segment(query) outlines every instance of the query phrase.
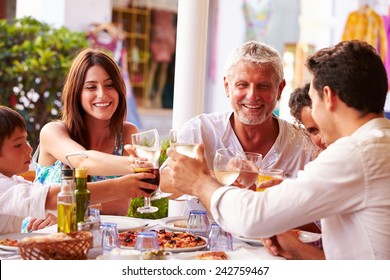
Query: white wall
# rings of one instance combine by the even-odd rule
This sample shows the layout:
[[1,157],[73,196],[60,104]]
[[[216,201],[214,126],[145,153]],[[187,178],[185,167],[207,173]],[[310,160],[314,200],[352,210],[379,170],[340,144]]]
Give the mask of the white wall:
[[32,0],[17,0],[16,7],[16,17],[18,18],[26,16],[31,16],[38,20],[49,24],[57,28],[64,26],[74,31],[87,31],[90,23],[110,22],[112,11],[111,0]]
[[52,25],[57,28],[62,26],[64,21],[64,14],[63,12],[65,8],[65,0],[33,0],[35,1],[27,0],[17,0],[16,5],[16,18],[20,18],[26,16],[31,16],[38,20]]
[[217,56],[212,59],[215,59],[215,69],[216,73],[214,81],[208,77],[205,96],[205,112],[220,111],[225,111],[230,110],[230,105],[225,95],[223,84],[223,71],[225,60],[232,49],[243,43],[245,35],[245,23],[242,14],[237,12],[237,11],[241,10],[242,2],[241,0],[237,1],[230,1],[228,5],[224,5],[225,1],[219,1],[211,0],[218,4],[217,10],[218,12],[217,17],[217,31],[212,35],[215,35],[215,51],[209,49],[209,52]]

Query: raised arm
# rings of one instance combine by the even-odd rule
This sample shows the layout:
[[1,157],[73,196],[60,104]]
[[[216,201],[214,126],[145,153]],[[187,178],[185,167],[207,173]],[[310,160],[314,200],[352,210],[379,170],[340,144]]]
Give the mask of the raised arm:
[[86,167],[89,175],[98,175],[102,176],[115,175],[121,175],[133,173],[133,171],[128,161],[128,157],[123,157],[97,151],[93,150],[87,150],[79,144],[70,138],[67,128],[60,122],[52,122],[45,125],[42,129],[40,135],[40,152],[38,162],[40,165],[47,166],[51,165],[57,160],[59,160],[65,164],[69,165],[66,156],[68,153],[82,152],[88,157],[76,156],[68,157],[73,167]]

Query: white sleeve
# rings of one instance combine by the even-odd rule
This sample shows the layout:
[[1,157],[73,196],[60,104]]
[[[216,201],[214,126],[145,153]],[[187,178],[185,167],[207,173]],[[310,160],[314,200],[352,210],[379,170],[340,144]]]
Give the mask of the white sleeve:
[[19,176],[7,177],[0,173],[0,215],[9,215],[22,217],[31,216],[38,218],[44,218],[46,214],[45,209],[45,204],[49,186],[34,184],[31,182],[25,180]]
[[[299,172],[297,179],[285,179],[280,185],[272,187],[263,192],[254,192],[249,190],[231,187],[223,187],[215,191],[211,199],[211,212],[216,222],[224,229],[234,234],[249,237],[267,237],[301,225],[334,215],[358,210],[364,206],[364,180],[362,180],[363,169],[357,154],[350,143],[336,147],[327,149],[314,161],[306,165],[304,171]],[[352,163],[346,166],[345,162]]]

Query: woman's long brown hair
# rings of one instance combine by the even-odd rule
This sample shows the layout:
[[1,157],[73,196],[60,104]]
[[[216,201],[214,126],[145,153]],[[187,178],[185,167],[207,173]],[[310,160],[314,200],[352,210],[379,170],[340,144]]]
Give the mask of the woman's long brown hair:
[[81,104],[81,95],[87,71],[93,66],[97,65],[103,67],[113,81],[113,85],[117,91],[119,98],[118,107],[110,121],[110,130],[113,136],[120,131],[126,116],[126,87],[121,74],[120,70],[115,61],[102,51],[90,48],[86,48],[79,53],[74,60],[66,76],[65,82],[62,94],[63,109],[62,112],[62,120],[65,124],[69,132],[71,138],[80,144],[86,149],[89,149],[90,144],[85,121],[85,112]]

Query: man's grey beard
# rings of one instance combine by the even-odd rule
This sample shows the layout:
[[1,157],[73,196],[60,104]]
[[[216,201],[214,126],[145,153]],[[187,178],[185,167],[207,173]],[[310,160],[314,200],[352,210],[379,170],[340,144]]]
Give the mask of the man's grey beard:
[[259,116],[255,118],[252,116],[251,118],[247,118],[242,112],[235,112],[235,113],[237,117],[238,121],[246,125],[258,125],[263,123],[267,118],[267,116],[262,112]]

